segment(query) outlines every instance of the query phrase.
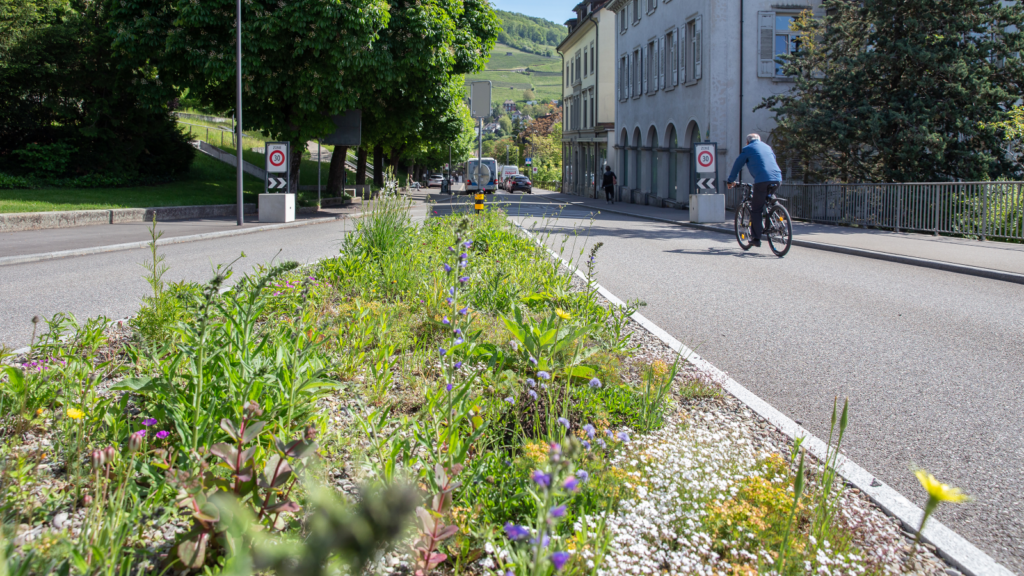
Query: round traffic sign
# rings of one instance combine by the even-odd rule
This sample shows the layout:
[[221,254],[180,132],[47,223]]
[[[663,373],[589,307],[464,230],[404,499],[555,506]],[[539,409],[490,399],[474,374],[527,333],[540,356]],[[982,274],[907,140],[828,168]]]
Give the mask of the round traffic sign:
[[285,160],[285,153],[281,150],[274,150],[270,153],[269,160],[270,164],[275,167],[280,167],[284,164]]
[[713,155],[710,151],[704,150],[698,154],[697,160],[700,167],[705,168],[709,168],[713,163]]

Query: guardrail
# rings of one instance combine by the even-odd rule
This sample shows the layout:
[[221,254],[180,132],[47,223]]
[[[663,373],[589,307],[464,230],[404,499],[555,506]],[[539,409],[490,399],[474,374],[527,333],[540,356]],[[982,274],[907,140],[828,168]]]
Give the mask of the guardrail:
[[[954,235],[984,240],[989,238],[1024,241],[1024,182],[944,182],[940,183],[844,184],[783,184],[777,195],[788,200],[786,205],[793,218],[816,223],[863,226],[897,231],[930,232],[936,235]],[[734,209],[740,200],[739,187],[727,191],[727,205]]]

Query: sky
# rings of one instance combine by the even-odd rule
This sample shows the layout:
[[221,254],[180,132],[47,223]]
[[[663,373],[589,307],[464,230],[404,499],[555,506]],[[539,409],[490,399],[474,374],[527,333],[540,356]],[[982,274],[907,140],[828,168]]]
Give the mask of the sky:
[[521,13],[530,16],[544,18],[560,25],[574,16],[572,9],[580,0],[492,0],[492,6],[505,11]]

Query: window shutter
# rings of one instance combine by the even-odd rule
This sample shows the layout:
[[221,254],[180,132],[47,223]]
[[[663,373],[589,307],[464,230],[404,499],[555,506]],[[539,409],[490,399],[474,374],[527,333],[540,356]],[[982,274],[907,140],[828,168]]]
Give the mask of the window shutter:
[[621,100],[621,93],[622,95],[621,86],[623,74],[623,65],[621,57],[619,61],[618,72],[618,81],[616,84],[616,96],[617,100]]
[[649,61],[648,46],[642,47],[640,67],[642,82],[641,93],[647,93],[648,89],[648,63]]
[[632,53],[626,55],[626,92],[623,96],[628,99],[631,96],[633,80],[632,79],[632,73],[633,69],[632,64]]
[[659,79],[659,87],[663,89],[665,88],[665,61],[667,56],[665,48],[666,46],[666,38],[663,36],[659,38],[659,55],[658,59]]
[[686,60],[687,50],[686,28],[685,26],[679,30],[679,36],[678,43],[679,47],[678,51],[679,65],[679,82],[685,84],[687,81]]
[[669,48],[672,60],[671,65],[672,85],[674,86],[678,85],[679,79],[679,66],[680,62],[679,55],[679,29],[677,28],[673,31],[672,38],[672,46]]
[[697,16],[694,22],[694,79],[698,80],[702,77],[701,70],[701,56],[702,52],[701,48],[702,38],[701,26],[702,20],[701,16]]
[[775,68],[774,57],[775,12],[766,11],[758,13],[758,60],[757,77],[774,77]]

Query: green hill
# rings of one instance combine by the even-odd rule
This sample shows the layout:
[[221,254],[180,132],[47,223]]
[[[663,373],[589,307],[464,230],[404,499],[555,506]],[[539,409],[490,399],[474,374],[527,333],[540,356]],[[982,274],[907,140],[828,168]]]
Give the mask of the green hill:
[[498,42],[525,52],[552,57],[557,55],[554,49],[566,36],[566,30],[564,26],[541,18],[532,17],[517,13],[495,10],[502,23],[502,29],[499,33]]
[[466,83],[477,80],[490,80],[492,84],[492,101],[497,104],[509,99],[519,102],[528,101],[526,90],[532,90],[534,94],[533,100],[561,100],[562,94],[561,57],[550,57],[524,52],[498,42],[492,50],[484,72],[466,76]]

